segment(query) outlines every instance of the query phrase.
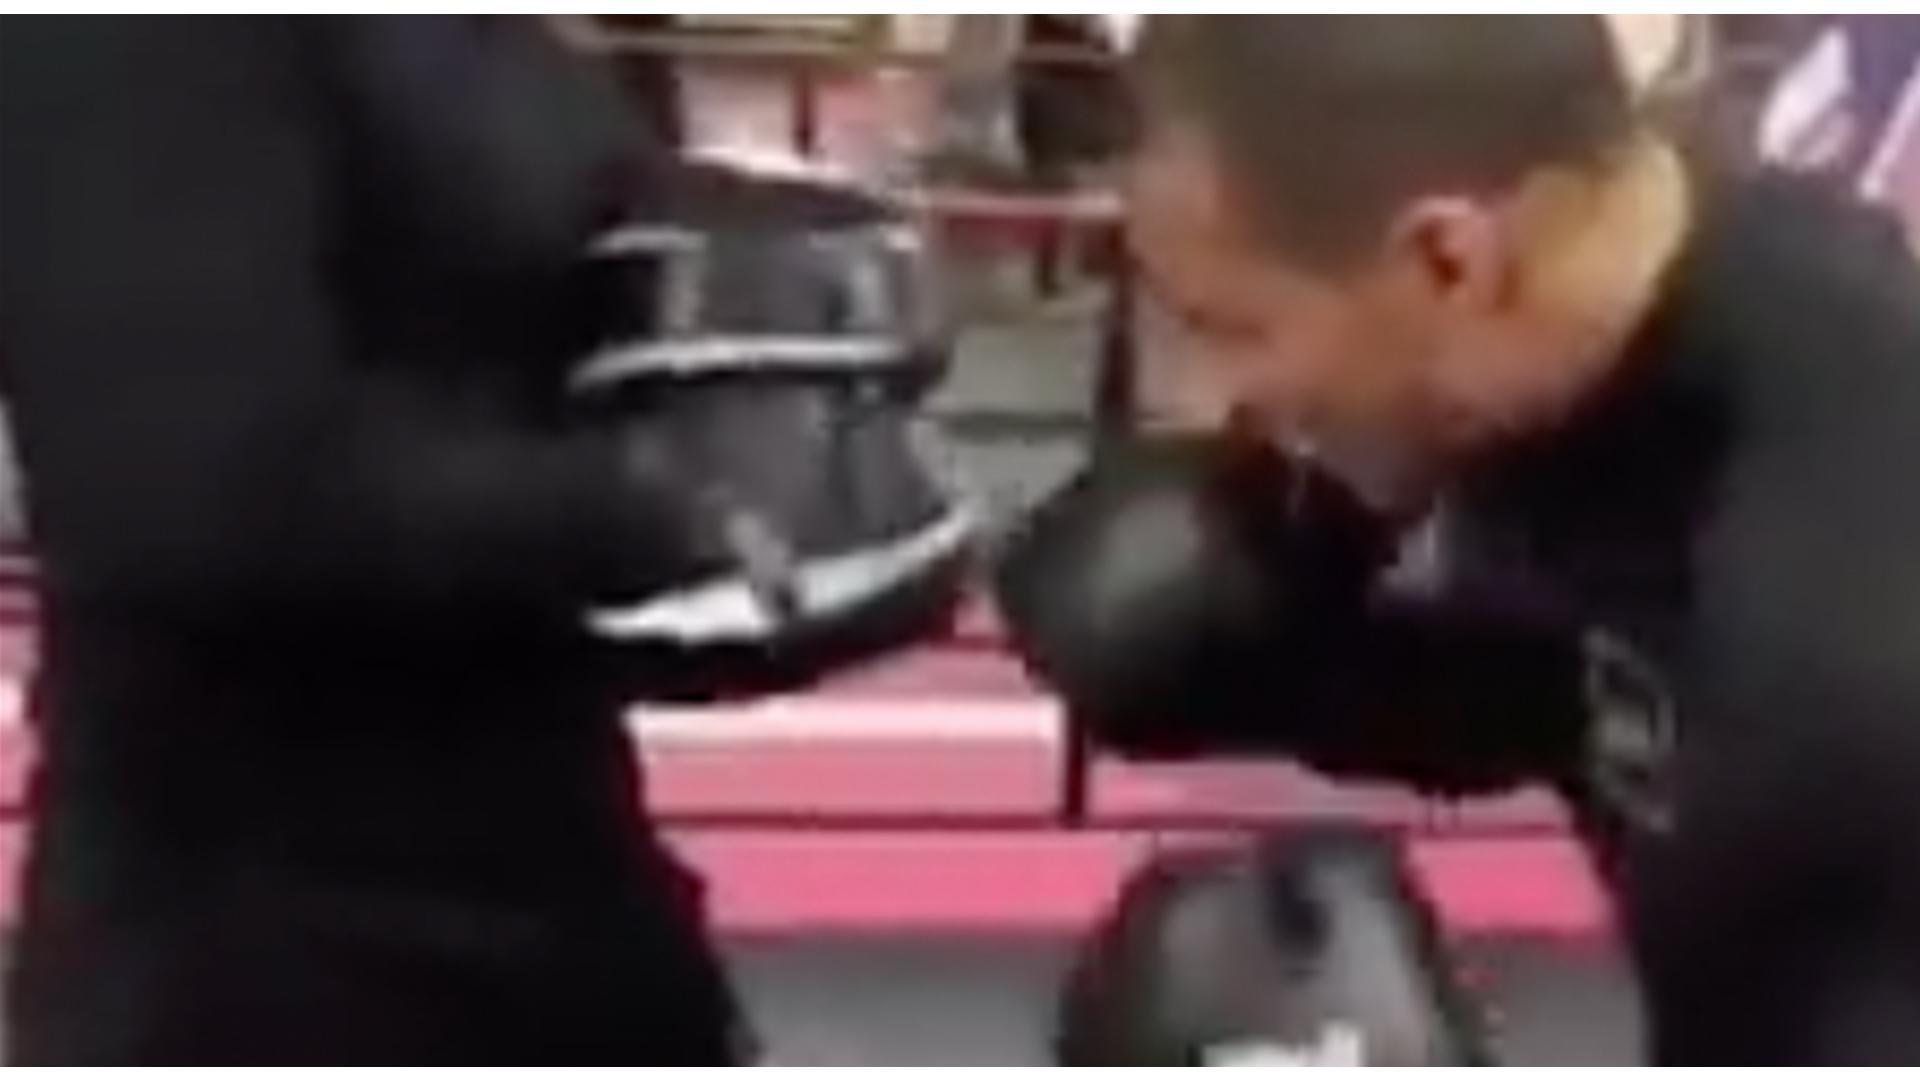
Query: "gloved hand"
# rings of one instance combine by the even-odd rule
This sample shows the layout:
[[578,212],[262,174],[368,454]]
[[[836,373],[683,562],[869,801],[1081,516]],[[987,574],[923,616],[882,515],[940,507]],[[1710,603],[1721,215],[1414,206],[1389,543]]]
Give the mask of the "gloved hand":
[[1316,734],[1303,726],[1316,720],[1312,699],[1322,660],[1343,643],[1346,627],[1359,619],[1373,569],[1385,559],[1391,535],[1333,481],[1261,443],[1223,435],[1152,438],[1107,452],[1032,515],[1003,552],[996,576],[997,597],[1017,649],[1037,675],[1064,696],[1074,720],[1107,746],[1147,756],[1215,753],[1247,748],[1266,753],[1303,750]]
[[1072,1066],[1454,1066],[1491,1064],[1481,1017],[1454,981],[1433,914],[1407,874],[1390,839],[1359,834],[1318,832],[1271,837],[1253,850],[1176,857],[1151,865],[1127,885],[1108,916],[1083,948],[1063,998],[1056,1046],[1060,1064]]
[[839,667],[942,629],[958,606],[975,524],[917,406],[945,362],[945,338],[923,307],[915,236],[880,207],[856,193],[732,177],[699,200],[670,201],[668,220],[632,223],[608,235],[596,254],[615,274],[647,332],[612,339],[575,372],[573,407],[580,421],[613,430],[636,509],[652,516],[651,543],[636,549],[588,615],[593,631],[613,642],[643,697],[695,699],[788,689]]

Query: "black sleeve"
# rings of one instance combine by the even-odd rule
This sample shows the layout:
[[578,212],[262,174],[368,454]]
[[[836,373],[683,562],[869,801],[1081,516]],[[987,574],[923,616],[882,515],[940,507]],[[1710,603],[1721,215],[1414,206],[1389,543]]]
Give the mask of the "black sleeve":
[[[1175,665],[1177,689],[1150,683],[1133,692],[1138,700],[1176,700],[1180,723],[1170,724],[1151,709],[1122,723],[1110,715],[1086,720],[1110,744],[1137,756],[1286,755],[1333,776],[1407,784],[1434,795],[1464,795],[1565,780],[1576,767],[1584,731],[1581,643],[1576,621],[1546,605],[1518,601],[1507,588],[1454,585],[1434,592],[1401,588],[1386,573],[1368,572],[1374,583],[1355,596],[1287,602],[1307,613],[1295,623],[1251,629],[1232,626],[1192,649],[1187,665]],[[1334,538],[1309,541],[1378,552],[1392,549],[1390,527],[1376,520],[1355,528],[1330,527]],[[1345,576],[1311,551],[1283,556],[1268,576],[1280,581],[1313,567],[1319,581]],[[1235,607],[1235,583],[1209,583],[1182,600]],[[1189,648],[1184,642],[1161,642],[1162,649]]]
[[[1847,405],[1802,428],[1795,455],[1758,456],[1732,484],[1720,524],[1702,554],[1693,682],[1683,687],[1677,829],[1643,859],[1631,903],[1641,933],[1643,976],[1657,1018],[1656,1049],[1664,1063],[1891,1064],[1920,1059],[1920,883],[1920,670],[1913,653],[1920,636],[1920,585],[1912,543],[1920,529],[1920,498],[1898,477],[1916,450],[1910,376],[1902,375],[1876,400],[1858,397],[1847,384],[1803,391],[1798,401]],[[1902,330],[1860,316],[1852,325],[1878,327],[1885,341],[1920,341],[1920,318],[1908,315]],[[1912,350],[1874,354],[1862,349],[1846,361],[1906,371]],[[1914,284],[1904,271],[1886,279]]]
[[[558,271],[592,224],[574,190],[594,153],[565,140],[586,130],[581,95],[540,90],[565,70],[526,44],[491,49],[451,19],[405,22],[406,56],[482,100],[432,97],[446,128],[376,86],[359,106],[376,110],[382,97],[403,116],[379,163],[344,160],[371,147],[350,133],[351,94],[369,87],[339,81],[345,47],[317,22],[217,20],[12,20],[0,37],[0,345],[32,486],[36,529],[56,588],[128,611],[151,610],[177,622],[246,627],[277,614],[302,619],[352,612],[355,622],[504,609],[571,618],[586,585],[613,558],[632,559],[666,529],[624,488],[606,439],[516,417],[460,380],[456,356],[406,355],[404,316],[354,305],[348,208],[377,201],[422,223],[417,238],[475,266],[536,280],[543,259]],[[422,319],[459,319],[459,298]],[[559,140],[543,157],[528,131]]]
[[1568,624],[1526,616],[1466,593],[1425,598],[1383,589],[1357,624],[1339,635],[1304,706],[1311,712],[1302,759],[1327,773],[1403,782],[1434,794],[1461,794],[1561,779],[1576,760],[1581,727],[1578,636]]
[[[1539,783],[1560,784],[1577,768],[1585,729],[1581,623],[1563,588],[1521,560],[1502,557],[1503,543],[1481,538],[1506,534],[1500,520],[1443,504],[1421,519],[1387,518],[1350,500],[1341,487],[1309,484],[1282,516],[1293,524],[1268,529],[1262,550],[1288,552],[1285,536],[1321,537],[1284,556],[1276,573],[1338,566],[1330,551],[1354,550],[1362,584],[1356,596],[1327,606],[1303,627],[1302,664],[1268,663],[1266,681],[1283,687],[1248,731],[1285,732],[1280,750],[1332,776],[1403,783],[1433,795],[1468,795]],[[1316,556],[1315,544],[1332,546]]]
[[1713,622],[1707,629],[1711,682],[1692,688],[1693,722],[1682,736],[1677,828],[1639,858],[1627,901],[1655,1026],[1655,1054],[1662,1064],[1746,1061],[1769,1064],[1854,1065],[1908,1062],[1920,1055],[1920,1030],[1910,1020],[1920,1008],[1920,872],[1912,841],[1920,825],[1920,685],[1907,652],[1919,626],[1909,610],[1910,574],[1884,576],[1876,600],[1852,590],[1865,581],[1827,561],[1797,570],[1781,562],[1771,583],[1730,575],[1727,586],[1762,597],[1725,606],[1741,625]]

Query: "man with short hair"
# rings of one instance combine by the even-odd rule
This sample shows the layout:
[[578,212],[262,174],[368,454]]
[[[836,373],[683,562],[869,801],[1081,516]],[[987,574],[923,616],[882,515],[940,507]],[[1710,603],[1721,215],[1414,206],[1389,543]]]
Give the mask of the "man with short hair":
[[[1400,778],[1446,792],[1546,780],[1565,792],[1611,886],[1648,997],[1653,1058],[1662,1063],[1893,1063],[1920,1057],[1920,663],[1920,491],[1907,476],[1920,450],[1920,282],[1892,222],[1802,180],[1698,176],[1636,107],[1603,20],[1588,16],[1193,16],[1151,18],[1137,56],[1144,125],[1129,189],[1134,241],[1147,279],[1211,360],[1204,373],[1262,434],[1336,475],[1428,556],[1418,583],[1378,584],[1358,626],[1339,622],[1343,653],[1316,664],[1313,685],[1246,715],[1172,714],[1177,734],[1137,728],[1110,743],[1290,753],[1337,772]],[[1138,661],[1101,665],[1063,639],[1115,631],[1124,546],[1087,544],[1084,575],[1034,574],[1010,611],[1055,615],[1069,587],[1102,597],[1082,622],[1029,620],[1024,645],[1074,703],[1129,700],[1094,683],[1142,677]]]

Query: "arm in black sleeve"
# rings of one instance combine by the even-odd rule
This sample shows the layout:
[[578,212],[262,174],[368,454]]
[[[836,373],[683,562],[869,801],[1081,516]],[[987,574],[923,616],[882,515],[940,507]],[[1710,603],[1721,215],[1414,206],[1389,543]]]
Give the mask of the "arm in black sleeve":
[[[1910,456],[1915,427],[1894,409],[1860,409],[1835,426],[1823,461],[1796,461],[1797,473],[1771,472],[1742,486],[1701,559],[1694,678],[1682,685],[1676,825],[1641,861],[1626,905],[1652,1013],[1655,1055],[1660,1064],[1885,1065],[1920,1059],[1920,906],[1920,860],[1913,843],[1920,821],[1920,681],[1911,650],[1920,636],[1920,579],[1913,571],[1912,547],[1920,506],[1905,486],[1869,481]],[[1910,352],[1879,360],[1904,365]]]
[[[579,167],[514,164],[536,150],[505,133],[573,124],[558,95],[516,94],[490,102],[514,122],[466,125],[446,136],[460,152],[396,167],[412,178],[436,175],[441,192],[351,160],[370,148],[348,133],[330,54],[300,22],[58,20],[6,29],[0,223],[8,239],[0,325],[49,577],[65,593],[190,624],[247,627],[275,614],[303,620],[339,612],[361,621],[504,608],[571,618],[590,581],[613,562],[642,563],[649,543],[671,546],[671,514],[629,488],[607,436],[515,414],[462,377],[456,357],[409,354],[408,312],[370,310],[354,297],[354,207],[374,201],[424,222],[417,241],[444,244],[445,262],[476,268],[470,280],[539,279],[543,261],[558,271],[588,233],[586,216],[562,206]],[[472,65],[469,82],[540,82],[506,52],[478,64],[467,42],[437,39],[447,66]],[[462,317],[460,296],[419,313],[429,343],[439,323]],[[465,300],[484,318],[485,291]]]
[[1300,758],[1329,774],[1401,781],[1435,794],[1459,794],[1562,779],[1576,761],[1582,729],[1578,637],[1565,623],[1530,616],[1467,594],[1424,598],[1384,591],[1373,599],[1364,618],[1337,635],[1301,705],[1307,714]]
[[1476,597],[1456,588],[1427,599],[1390,589],[1381,570],[1398,546],[1396,525],[1367,509],[1323,472],[1278,454],[1265,442],[1200,438],[1150,439],[1113,449],[1034,512],[1002,553],[995,586],[1017,650],[1039,677],[1058,690],[1092,740],[1133,756],[1286,755],[1334,773],[1407,781],[1441,791],[1510,785],[1562,764],[1559,745],[1577,725],[1575,643],[1563,620],[1542,617],[1491,593]]
[[[1747,627],[1712,644],[1738,665],[1695,699],[1694,721],[1683,735],[1676,827],[1638,861],[1625,907],[1648,1000],[1654,1057],[1658,1064],[1877,1065],[1910,1062],[1920,1055],[1920,1031],[1912,1022],[1920,995],[1920,869],[1911,840],[1920,824],[1920,734],[1914,727],[1920,696],[1906,659],[1884,645],[1842,657],[1849,643],[1816,640],[1836,624],[1821,617],[1843,605],[1830,600],[1790,616],[1808,619],[1808,630]],[[1888,623],[1882,629],[1909,642],[1911,628]],[[1771,637],[1780,649],[1753,647]]]
[[1583,643],[1577,620],[1552,586],[1505,566],[1467,573],[1438,565],[1416,573],[1429,525],[1408,529],[1340,496],[1338,486],[1311,483],[1277,526],[1251,526],[1266,539],[1255,546],[1280,560],[1269,572],[1278,579],[1337,568],[1336,550],[1360,551],[1365,587],[1309,616],[1296,631],[1297,662],[1276,655],[1260,666],[1275,685],[1257,720],[1243,726],[1256,744],[1268,732],[1267,750],[1280,750],[1330,774],[1405,783],[1434,794],[1465,794],[1568,779],[1579,759],[1586,718],[1581,681]]

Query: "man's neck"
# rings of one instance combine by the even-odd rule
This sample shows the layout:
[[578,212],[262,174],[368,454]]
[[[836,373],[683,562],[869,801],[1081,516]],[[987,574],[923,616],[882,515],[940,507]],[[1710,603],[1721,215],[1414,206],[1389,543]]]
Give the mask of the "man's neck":
[[1690,183],[1677,151],[1665,141],[1648,135],[1623,152],[1603,178],[1580,185],[1546,182],[1533,198],[1540,255],[1532,284],[1542,313],[1539,325],[1544,340],[1570,361],[1569,404],[1608,376],[1625,359],[1632,338],[1660,301],[1668,270],[1680,255],[1691,226],[1692,198]]

